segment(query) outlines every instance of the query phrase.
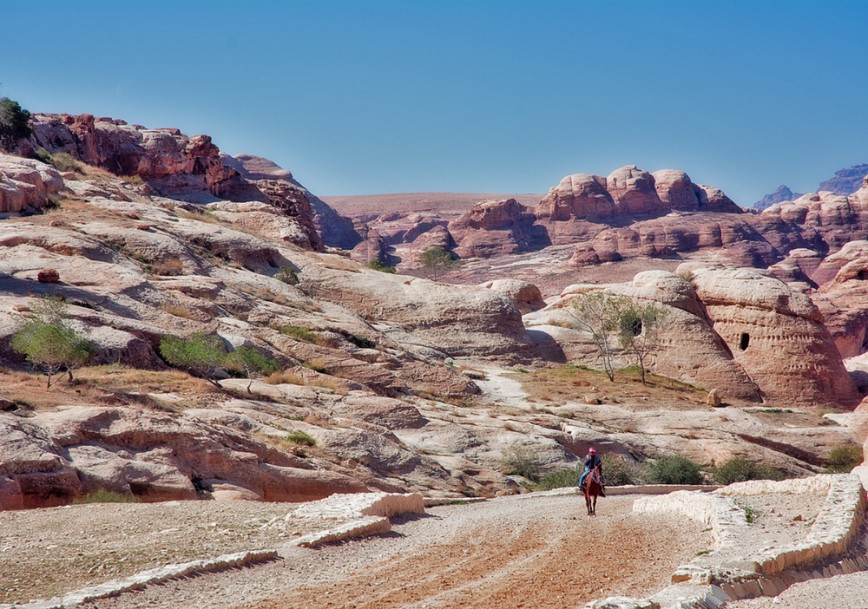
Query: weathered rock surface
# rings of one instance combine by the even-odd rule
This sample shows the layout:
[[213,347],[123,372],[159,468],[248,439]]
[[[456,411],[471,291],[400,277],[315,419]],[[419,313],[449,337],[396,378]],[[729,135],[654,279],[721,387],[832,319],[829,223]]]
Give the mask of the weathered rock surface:
[[63,179],[55,169],[39,161],[4,154],[0,154],[0,213],[18,213],[24,211],[35,211],[43,208],[49,203],[49,196],[58,193],[63,186]]
[[503,356],[511,359],[532,356],[533,348],[521,322],[521,313],[509,299],[485,288],[439,284],[423,279],[392,275],[365,270],[353,273],[340,273],[322,266],[309,265],[302,269],[300,288],[312,296],[347,307],[364,316],[395,324],[416,338],[392,334],[396,340],[419,341],[452,356]]
[[174,418],[122,408],[82,408],[72,407],[49,413],[41,413],[25,422],[11,415],[0,415],[6,436],[16,440],[12,443],[4,443],[0,463],[8,484],[17,485],[19,491],[5,500],[28,507],[62,504],[77,496],[101,489],[138,497],[145,501],[195,498],[210,485],[229,484],[248,489],[266,501],[299,501],[325,497],[335,492],[358,492],[366,488],[351,478],[331,472],[315,471],[311,464],[223,427],[208,425],[194,419]]
[[823,282],[814,298],[823,315],[825,325],[829,330],[841,355],[846,358],[856,356],[868,351],[868,309],[865,304],[868,300],[868,241],[862,240],[849,242],[837,252],[824,260],[816,268],[812,275],[818,282]]
[[207,201],[217,197],[234,201],[260,201],[270,204],[285,217],[284,223],[293,225],[292,230],[283,230],[282,239],[309,249],[322,250],[323,244],[315,228],[309,192],[292,178],[292,174],[266,159],[249,155],[223,156],[207,135],[190,137],[175,129],[149,129],[120,120],[82,115],[77,116],[36,114],[33,119],[33,137],[35,145],[54,153],[63,152],[70,154],[88,164],[100,167],[120,176],[138,176],[162,194],[198,201]]

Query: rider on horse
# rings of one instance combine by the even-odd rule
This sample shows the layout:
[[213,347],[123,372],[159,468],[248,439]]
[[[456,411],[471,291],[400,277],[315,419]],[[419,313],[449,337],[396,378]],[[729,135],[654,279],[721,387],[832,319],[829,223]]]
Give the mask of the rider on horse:
[[584,471],[579,480],[579,488],[582,489],[586,476],[596,467],[598,467],[601,475],[601,490],[600,495],[605,498],[605,477],[603,474],[601,458],[596,453],[596,448],[590,447],[584,462]]

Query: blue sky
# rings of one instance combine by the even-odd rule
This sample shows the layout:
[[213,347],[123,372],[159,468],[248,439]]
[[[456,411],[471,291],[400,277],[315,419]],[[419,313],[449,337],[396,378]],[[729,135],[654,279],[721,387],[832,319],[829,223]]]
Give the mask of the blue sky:
[[264,155],[292,171],[310,190],[322,195],[417,191],[544,192],[570,172],[606,174],[618,166],[634,163],[646,169],[679,168],[697,181],[719,186],[744,206],[783,183],[805,192],[842,167],[868,161],[867,2],[736,1],[437,1],[115,1],[0,2],[5,51],[0,63],[0,91],[33,111],[84,113],[121,118],[151,127],[175,126],[190,134],[209,133],[224,152]]

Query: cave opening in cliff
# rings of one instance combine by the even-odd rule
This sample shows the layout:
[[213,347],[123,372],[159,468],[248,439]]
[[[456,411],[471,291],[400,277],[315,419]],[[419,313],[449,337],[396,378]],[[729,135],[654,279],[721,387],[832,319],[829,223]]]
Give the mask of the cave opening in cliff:
[[747,349],[750,341],[750,337],[748,333],[741,333],[739,341],[739,349],[743,351]]

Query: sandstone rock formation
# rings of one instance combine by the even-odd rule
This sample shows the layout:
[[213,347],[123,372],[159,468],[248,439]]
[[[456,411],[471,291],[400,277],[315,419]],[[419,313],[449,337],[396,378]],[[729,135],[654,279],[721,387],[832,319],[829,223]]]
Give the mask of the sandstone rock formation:
[[546,306],[538,287],[526,281],[503,279],[487,282],[481,286],[509,297],[523,315],[540,309]]
[[58,172],[51,167],[39,161],[4,154],[0,154],[0,214],[7,213],[19,213],[23,211],[28,211],[32,212],[43,208],[49,203],[49,196],[57,194],[63,186],[63,180]]
[[831,404],[854,406],[860,398],[829,332],[822,324],[820,311],[809,297],[758,271],[749,269],[717,269],[691,268],[691,283],[705,306],[715,331],[726,343],[734,358],[758,385],[766,399],[779,403],[790,403],[821,408]]
[[823,315],[825,325],[829,330],[841,355],[846,358],[856,356],[868,351],[868,311],[866,304],[868,297],[868,241],[861,240],[849,242],[837,252],[823,260],[810,275],[821,285],[814,299]]
[[[559,345],[568,361],[577,361],[599,368],[598,352],[590,337],[583,332],[563,328],[576,326],[575,318],[570,314],[572,298],[586,292],[601,291],[608,294],[625,296],[642,301],[660,303],[668,313],[661,332],[660,348],[656,355],[653,369],[660,373],[707,389],[716,388],[722,399],[738,399],[756,401],[760,400],[760,391],[746,370],[734,360],[726,344],[714,330],[710,319],[706,316],[704,305],[690,284],[676,274],[660,271],[646,271],[637,275],[630,284],[577,285],[566,288],[559,299],[544,309],[525,318],[531,329],[548,335]],[[622,367],[632,364],[622,354],[616,361]]]
[[[394,340],[415,342],[419,341],[452,356],[501,356],[511,359],[533,356],[533,348],[523,327],[519,310],[508,298],[484,288],[440,284],[427,280],[367,271],[345,274],[321,266],[307,265],[302,270],[300,287],[311,296],[350,308],[365,316],[396,324],[401,331],[391,334]],[[401,332],[407,332],[418,338],[403,337]]]
[[533,219],[527,208],[513,199],[499,201],[488,201],[477,204],[456,220],[449,223],[448,229],[457,244],[455,251],[461,257],[486,257],[496,254],[510,254],[529,250],[534,244],[532,227]]
[[654,367],[657,372],[706,388],[716,388],[723,399],[765,400],[775,404],[791,404],[816,408],[840,406],[853,408],[860,398],[828,330],[822,325],[820,312],[808,296],[769,276],[751,269],[704,268],[693,265],[681,265],[679,275],[660,271],[639,272],[630,284],[571,286],[548,308],[525,317],[532,330],[548,334],[562,349],[568,360],[596,365],[597,351],[587,336],[575,331],[565,331],[557,326],[576,326],[569,313],[570,300],[577,294],[590,291],[602,291],[660,303],[668,310]]
[[36,114],[33,118],[33,143],[51,153],[62,152],[70,154],[88,164],[100,167],[120,176],[138,176],[162,194],[200,202],[212,200],[217,197],[234,201],[261,201],[271,205],[296,226],[283,234],[286,240],[309,249],[322,250],[323,244],[315,228],[309,192],[292,178],[292,174],[266,159],[249,155],[234,157],[223,156],[207,135],[190,137],[175,129],[149,129],[120,120],[82,115],[77,116]]
[[336,492],[359,492],[366,488],[350,477],[328,472],[314,472],[311,464],[223,427],[218,428],[192,419],[173,419],[123,408],[68,408],[54,413],[40,414],[26,421],[7,415],[0,415],[0,424],[8,441],[0,448],[5,502],[11,507],[30,507],[59,505],[88,492],[104,489],[150,501],[195,498],[213,485],[227,484],[250,490],[261,499],[273,501],[295,501],[322,498]]
[[202,135],[191,138],[174,129],[146,129],[140,126],[130,126],[125,121],[106,118],[96,118],[88,114],[75,116],[34,114],[32,119],[35,144],[51,152],[66,152],[88,164],[98,166],[120,176],[136,176],[155,181],[165,190],[181,190],[197,187],[218,196],[222,186],[237,173],[221,163],[218,148],[212,144],[210,137]]

